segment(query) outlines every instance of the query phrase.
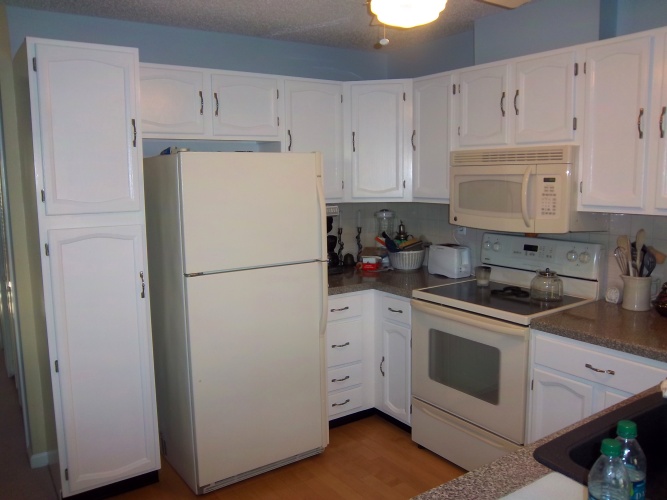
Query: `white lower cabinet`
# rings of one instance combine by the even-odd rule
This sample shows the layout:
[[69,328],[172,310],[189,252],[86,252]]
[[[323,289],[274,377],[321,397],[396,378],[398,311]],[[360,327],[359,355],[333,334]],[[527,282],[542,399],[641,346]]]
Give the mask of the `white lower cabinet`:
[[667,364],[633,355],[534,330],[531,332],[532,352],[532,388],[529,398],[529,419],[528,442],[533,442],[617,403],[658,383],[667,376]]
[[378,300],[380,311],[379,316],[381,323],[378,354],[380,359],[376,361],[377,370],[376,377],[379,381],[376,389],[379,395],[377,399],[379,409],[388,415],[406,424],[410,424],[411,381],[410,377],[411,367],[411,346],[410,305],[409,300],[384,294]]
[[361,293],[342,294],[329,298],[326,340],[328,411],[330,420],[371,408],[373,404],[373,384],[371,370],[372,362],[367,359],[373,352],[372,338],[373,304],[373,291]]

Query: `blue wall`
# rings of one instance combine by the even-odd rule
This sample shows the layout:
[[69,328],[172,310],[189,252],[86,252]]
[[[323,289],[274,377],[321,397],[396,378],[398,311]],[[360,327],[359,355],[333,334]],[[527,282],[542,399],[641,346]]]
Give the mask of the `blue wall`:
[[387,55],[383,53],[341,49],[306,44],[269,40],[252,37],[160,26],[156,25],[48,12],[7,6],[7,11],[12,51],[13,55],[27,36],[135,47],[139,48],[140,60],[146,62],[189,66],[347,81],[381,79],[387,78]]
[[599,40],[599,26],[600,0],[534,0],[518,9],[507,11],[475,21],[475,63],[480,64]]
[[667,0],[618,0],[617,36],[623,35],[656,28],[662,27],[667,25]]
[[466,32],[390,53],[388,64],[388,78],[407,78],[427,75],[475,65],[474,42],[473,30]]

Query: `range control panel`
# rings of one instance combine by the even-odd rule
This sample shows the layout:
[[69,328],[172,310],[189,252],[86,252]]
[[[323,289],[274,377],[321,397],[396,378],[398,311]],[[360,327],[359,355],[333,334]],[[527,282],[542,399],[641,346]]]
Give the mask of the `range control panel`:
[[532,271],[549,268],[560,275],[593,280],[599,280],[599,271],[602,254],[602,245],[593,243],[574,242],[568,241],[503,234],[485,233],[482,240],[481,260],[484,264],[501,266],[516,269]]

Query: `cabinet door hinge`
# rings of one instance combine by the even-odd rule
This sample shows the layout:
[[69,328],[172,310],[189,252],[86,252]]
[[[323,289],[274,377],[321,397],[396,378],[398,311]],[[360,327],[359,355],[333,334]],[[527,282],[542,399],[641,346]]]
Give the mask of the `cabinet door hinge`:
[[68,468],[66,468],[64,472],[65,478],[67,480],[69,480]]
[[43,188],[41,191],[41,201],[44,202],[45,202],[45,191]]
[[59,371],[59,364],[58,360],[55,360],[54,365],[55,372],[58,373]]
[[578,76],[578,63],[574,63],[574,75],[575,77]]
[[37,71],[36,61],[36,57],[33,57],[32,61],[33,71]]
[[49,253],[49,246],[47,242],[44,246],[45,250],[45,255],[47,256],[51,255]]
[[577,129],[577,119],[575,116],[573,119],[573,130],[576,131]]

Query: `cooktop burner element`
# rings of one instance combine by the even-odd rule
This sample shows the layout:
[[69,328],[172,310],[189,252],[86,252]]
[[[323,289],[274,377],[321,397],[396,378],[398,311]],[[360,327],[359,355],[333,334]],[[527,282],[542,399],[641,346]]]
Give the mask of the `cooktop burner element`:
[[521,298],[529,297],[529,291],[523,290],[517,286],[507,286],[501,289],[496,289],[491,291],[491,295],[498,296],[505,296]]

